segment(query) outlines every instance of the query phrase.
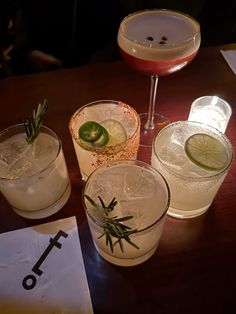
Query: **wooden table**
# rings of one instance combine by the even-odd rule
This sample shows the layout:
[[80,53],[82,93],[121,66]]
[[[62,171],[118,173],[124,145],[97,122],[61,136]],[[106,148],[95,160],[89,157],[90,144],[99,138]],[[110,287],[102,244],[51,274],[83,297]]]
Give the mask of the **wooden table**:
[[[72,184],[72,193],[68,202],[62,210],[47,219],[37,220],[27,220],[15,214],[1,195],[0,198],[0,233],[5,232],[45,222],[76,215],[89,286],[95,313],[192,313],[236,313],[236,177],[236,164],[234,160],[230,171],[208,212],[200,217],[189,220],[178,220],[168,216],[160,245],[154,256],[143,264],[129,268],[118,267],[108,263],[99,256],[93,245],[81,201],[82,184],[77,161],[68,128],[69,118],[77,108],[91,101],[101,99],[110,99],[121,100],[133,106],[140,112],[147,110],[150,83],[149,78],[128,68],[124,62],[119,61],[114,63],[89,65],[82,67],[0,80],[0,102],[1,106],[0,125],[1,129],[24,120],[44,97],[48,98],[50,104],[45,123],[57,133],[62,141]],[[157,111],[167,116],[173,121],[187,119],[191,103],[195,99],[204,95],[217,95],[229,102],[234,111],[226,133],[234,146],[236,145],[236,77],[223,59],[218,48],[213,48],[202,48],[193,62],[179,72],[160,79],[158,88]]]

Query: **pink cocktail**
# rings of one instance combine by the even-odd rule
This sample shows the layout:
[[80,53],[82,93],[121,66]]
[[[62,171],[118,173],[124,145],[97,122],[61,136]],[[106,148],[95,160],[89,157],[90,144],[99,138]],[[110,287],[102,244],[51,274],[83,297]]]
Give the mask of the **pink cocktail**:
[[120,49],[120,52],[123,58],[131,67],[145,74],[149,75],[153,75],[164,76],[172,73],[178,70],[179,70],[190,62],[195,57],[196,53],[196,52],[191,55],[187,56],[183,58],[180,58],[167,61],[163,60],[155,60],[157,61],[149,60],[144,60],[140,58],[135,57],[125,52],[124,50]]
[[200,34],[200,27],[197,21],[188,15],[180,12],[169,10],[154,10],[156,9],[136,12],[129,15],[122,20],[120,25],[117,39],[121,55],[128,65],[138,71],[151,76],[151,86],[149,108],[148,114],[140,114],[141,122],[141,146],[150,147],[154,136],[162,127],[169,123],[168,119],[161,115],[155,114],[155,108],[156,90],[159,76],[165,76],[180,70],[192,61],[196,55],[200,46],[201,39]]

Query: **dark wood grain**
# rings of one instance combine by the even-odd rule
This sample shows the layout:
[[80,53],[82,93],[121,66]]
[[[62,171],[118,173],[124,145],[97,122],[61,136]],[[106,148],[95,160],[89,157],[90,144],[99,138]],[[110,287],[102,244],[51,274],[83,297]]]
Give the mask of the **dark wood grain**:
[[[46,219],[33,221],[22,218],[14,213],[1,195],[0,198],[0,232],[5,232],[44,222],[75,215],[77,219],[86,270],[95,313],[159,313],[204,313],[211,314],[236,313],[235,297],[236,283],[236,164],[234,159],[231,169],[208,212],[200,217],[189,220],[179,220],[168,217],[166,223],[160,245],[153,257],[143,264],[132,268],[122,268],[109,264],[100,257],[93,246],[81,202],[82,183],[68,127],[69,118],[77,108],[91,101],[101,99],[110,99],[121,100],[135,107],[139,113],[147,110],[150,79],[130,69],[123,61],[113,63],[92,65],[76,68],[0,80],[0,102],[1,106],[0,125],[1,129],[13,124],[21,122],[27,117],[38,102],[47,96],[50,104],[45,123],[57,133],[62,141],[72,184],[72,193],[68,202],[60,212]],[[157,111],[169,117],[171,121],[183,120],[187,119],[191,103],[195,99],[204,95],[217,95],[229,102],[234,111],[226,133],[234,147],[236,143],[236,77],[226,63],[220,53],[219,48],[214,48],[202,48],[193,62],[179,72],[160,79],[158,88]]]

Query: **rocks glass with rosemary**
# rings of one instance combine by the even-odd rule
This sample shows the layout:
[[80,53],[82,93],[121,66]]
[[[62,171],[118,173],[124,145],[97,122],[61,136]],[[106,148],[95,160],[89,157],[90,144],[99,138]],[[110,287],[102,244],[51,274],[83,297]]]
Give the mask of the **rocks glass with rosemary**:
[[67,168],[62,148],[61,141],[53,131],[45,126],[41,125],[41,116],[36,114],[34,127],[31,128],[33,119],[31,119],[27,130],[26,125],[22,124],[14,125],[0,132],[0,190],[16,213],[24,217],[32,219],[43,218],[53,214],[62,208],[69,198],[71,189]]
[[69,127],[83,180],[86,180],[89,175],[98,167],[113,160],[136,159],[140,137],[140,121],[137,112],[130,106],[122,102],[113,100],[98,100],[85,105],[76,111],[70,119]]
[[95,247],[102,257],[111,263],[122,266],[131,266],[139,264],[147,260],[153,255],[157,248],[161,237],[170,199],[169,189],[165,180],[159,172],[149,165],[143,162],[136,160],[125,160],[123,161],[116,161],[97,168],[89,177],[86,182],[83,192],[83,200],[91,233]]

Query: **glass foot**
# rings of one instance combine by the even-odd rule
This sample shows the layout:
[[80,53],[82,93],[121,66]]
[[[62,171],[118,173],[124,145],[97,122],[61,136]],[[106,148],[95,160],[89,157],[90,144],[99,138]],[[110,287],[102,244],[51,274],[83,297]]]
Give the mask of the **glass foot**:
[[170,119],[169,121],[165,116],[159,114],[155,114],[154,117],[154,128],[152,129],[146,129],[145,126],[146,123],[148,118],[148,113],[141,113],[139,115],[141,123],[140,138],[140,145],[138,153],[138,159],[147,163],[150,164],[151,162],[152,143],[157,133],[164,127],[170,123]]
[[154,128],[152,129],[146,129],[145,126],[146,123],[148,118],[148,114],[146,113],[139,114],[139,115],[141,123],[140,140],[140,146],[148,147],[152,147],[152,143],[154,138],[159,131],[168,124],[170,123],[170,119],[169,121],[165,116],[158,114],[154,114]]

